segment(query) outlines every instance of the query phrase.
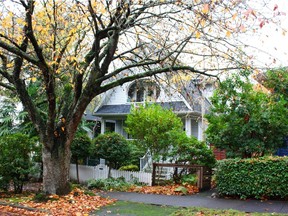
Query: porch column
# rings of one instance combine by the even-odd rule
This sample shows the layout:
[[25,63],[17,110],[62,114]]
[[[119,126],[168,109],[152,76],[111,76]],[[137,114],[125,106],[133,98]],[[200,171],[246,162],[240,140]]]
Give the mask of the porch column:
[[104,134],[105,132],[106,125],[106,121],[103,119],[101,119],[101,134]]
[[202,120],[200,121],[198,121],[198,140],[203,141],[204,140],[203,133],[203,125]]
[[192,134],[191,127],[192,129],[191,124],[191,118],[187,117],[185,117],[185,131],[187,136],[190,137],[191,137]]

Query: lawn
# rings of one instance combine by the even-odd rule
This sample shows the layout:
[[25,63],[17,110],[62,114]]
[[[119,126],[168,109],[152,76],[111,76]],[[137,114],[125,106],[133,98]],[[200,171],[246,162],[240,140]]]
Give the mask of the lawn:
[[277,216],[283,216],[288,214],[254,213],[247,213],[234,210],[221,210],[202,208],[195,207],[191,208],[187,208],[168,206],[163,206],[140,203],[124,201],[118,201],[114,203],[101,208],[100,210],[96,211],[93,215],[101,216],[108,215],[112,216],[117,215],[142,216],[153,216],[151,215],[163,216],[219,216],[272,216],[270,215]]

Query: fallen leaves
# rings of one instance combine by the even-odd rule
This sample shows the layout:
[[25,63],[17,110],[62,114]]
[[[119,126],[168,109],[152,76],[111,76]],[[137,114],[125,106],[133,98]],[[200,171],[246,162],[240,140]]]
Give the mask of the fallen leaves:
[[[191,185],[184,185],[177,184],[173,185],[157,186],[148,186],[134,187],[129,190],[131,192],[135,192],[147,194],[154,194],[173,195],[191,195],[199,192],[199,191],[198,187]],[[185,190],[179,190],[180,186],[181,188],[183,187],[187,189]]]
[[32,199],[28,199],[27,201],[23,201],[18,204],[21,208],[13,206],[4,206],[0,205],[0,209],[1,215],[9,214],[14,213],[13,215],[22,215],[45,216],[49,216],[53,215],[58,216],[65,215],[78,216],[82,216],[89,215],[89,213],[100,208],[101,207],[115,202],[115,200],[108,199],[97,196],[92,196],[84,193],[84,190],[78,189],[74,189],[71,193],[65,196],[58,197],[53,197],[53,199],[46,202],[41,203],[33,201]]

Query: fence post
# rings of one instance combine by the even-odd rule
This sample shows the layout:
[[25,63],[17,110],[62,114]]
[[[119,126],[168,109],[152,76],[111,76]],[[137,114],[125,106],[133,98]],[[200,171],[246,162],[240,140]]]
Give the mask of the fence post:
[[153,163],[152,177],[152,186],[155,186],[155,182],[156,170],[156,165],[157,164]]

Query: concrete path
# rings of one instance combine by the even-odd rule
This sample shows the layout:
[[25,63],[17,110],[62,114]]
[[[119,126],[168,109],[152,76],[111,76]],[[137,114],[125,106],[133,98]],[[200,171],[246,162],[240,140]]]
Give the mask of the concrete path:
[[277,213],[288,213],[288,201],[262,201],[249,199],[247,200],[240,200],[217,198],[212,198],[211,195],[214,191],[206,191],[195,195],[183,196],[153,195],[155,194],[145,194],[126,192],[107,192],[100,195],[102,196],[112,198],[119,200],[123,200],[128,201],[146,203],[150,204],[163,205],[177,206],[184,207],[203,207],[217,209],[232,209],[239,210],[245,212]]

